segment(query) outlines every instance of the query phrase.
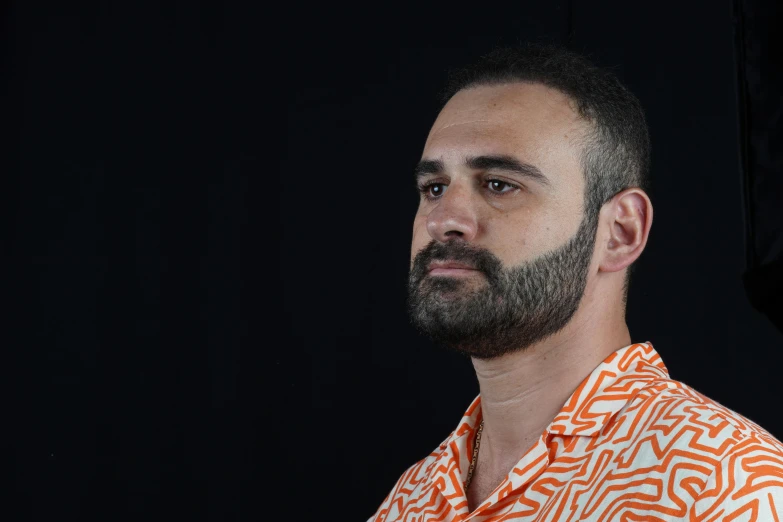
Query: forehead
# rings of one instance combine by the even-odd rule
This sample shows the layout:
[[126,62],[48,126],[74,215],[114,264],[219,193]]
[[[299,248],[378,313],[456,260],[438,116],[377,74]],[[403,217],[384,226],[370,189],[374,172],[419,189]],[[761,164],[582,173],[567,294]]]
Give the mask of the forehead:
[[460,162],[463,157],[491,154],[506,154],[535,165],[546,174],[551,173],[556,180],[566,174],[559,171],[577,168],[581,174],[579,159],[581,151],[580,139],[588,128],[588,124],[578,114],[572,100],[559,91],[537,83],[512,83],[510,84],[474,87],[460,91],[446,104],[433,125],[426,142],[423,157],[427,159],[441,159],[447,164]]

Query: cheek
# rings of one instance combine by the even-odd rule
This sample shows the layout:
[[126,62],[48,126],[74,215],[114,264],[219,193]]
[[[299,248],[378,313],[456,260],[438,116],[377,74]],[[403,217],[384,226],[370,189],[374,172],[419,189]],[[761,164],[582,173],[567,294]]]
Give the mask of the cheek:
[[555,212],[546,212],[539,214],[531,211],[514,215],[507,215],[488,222],[488,237],[492,237],[493,251],[505,264],[516,265],[540,256],[563,245],[569,241],[578,228],[579,216],[564,216]]
[[427,245],[431,239],[427,230],[426,224],[427,224],[426,216],[418,213],[414,219],[413,228],[411,250],[411,254],[410,258],[412,263],[415,255]]
[[486,246],[507,266],[515,266],[527,260],[535,254],[536,245],[540,243],[542,230],[531,220],[530,216],[516,216],[506,215],[495,219],[486,221]]

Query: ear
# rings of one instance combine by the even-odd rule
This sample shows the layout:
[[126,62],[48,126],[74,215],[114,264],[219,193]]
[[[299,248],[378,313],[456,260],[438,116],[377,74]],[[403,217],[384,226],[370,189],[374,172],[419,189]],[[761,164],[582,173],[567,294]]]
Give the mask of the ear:
[[640,256],[646,245],[651,227],[653,216],[653,209],[649,198],[645,192],[638,188],[630,188],[619,193],[603,206],[600,213],[598,246],[601,250],[601,257],[598,271],[611,272],[618,272],[631,264]]

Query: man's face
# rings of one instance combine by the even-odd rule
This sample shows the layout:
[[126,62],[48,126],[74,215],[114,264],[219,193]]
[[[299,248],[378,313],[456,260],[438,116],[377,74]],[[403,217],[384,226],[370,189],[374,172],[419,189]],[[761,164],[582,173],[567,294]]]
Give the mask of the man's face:
[[562,329],[575,313],[585,288],[594,245],[595,223],[585,219],[584,204],[585,183],[580,157],[587,124],[577,115],[569,98],[558,91],[539,84],[519,83],[472,88],[458,92],[443,109],[430,131],[416,176],[422,195],[414,223],[408,305],[414,324],[434,339],[477,358],[491,358],[526,347]]

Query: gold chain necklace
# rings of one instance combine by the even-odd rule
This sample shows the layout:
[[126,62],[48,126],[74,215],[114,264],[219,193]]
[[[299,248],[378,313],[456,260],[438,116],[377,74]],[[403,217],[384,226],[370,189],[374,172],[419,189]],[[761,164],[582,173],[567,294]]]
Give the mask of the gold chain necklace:
[[474,444],[472,459],[468,472],[468,474],[464,484],[464,488],[466,492],[471,482],[477,460],[477,459],[482,431],[483,431],[484,421],[482,420],[476,434],[476,438]]

